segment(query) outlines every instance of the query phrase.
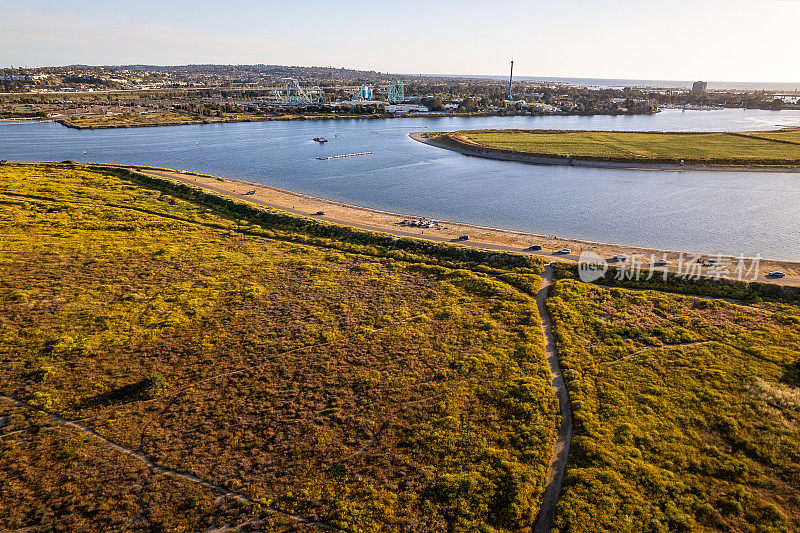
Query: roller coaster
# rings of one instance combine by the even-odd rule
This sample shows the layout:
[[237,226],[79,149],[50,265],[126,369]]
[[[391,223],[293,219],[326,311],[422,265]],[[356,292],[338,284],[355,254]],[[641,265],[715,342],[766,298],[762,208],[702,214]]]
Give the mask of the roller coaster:
[[405,95],[404,82],[400,79],[393,80],[388,89],[387,101],[390,103],[397,103],[405,101]]
[[321,88],[315,86],[307,89],[303,89],[296,78],[282,78],[283,87],[275,91],[277,103],[284,105],[313,105],[321,103],[323,91]]
[[[278,105],[314,105],[322,103],[323,91],[321,88],[316,86],[308,88],[301,87],[299,81],[294,78],[281,78],[282,87],[275,89],[274,92],[276,99]],[[404,82],[400,79],[396,79],[392,81],[387,90],[387,101],[390,103],[399,103],[405,101],[405,91]],[[373,90],[365,85],[350,97],[354,100],[372,100],[373,94]]]

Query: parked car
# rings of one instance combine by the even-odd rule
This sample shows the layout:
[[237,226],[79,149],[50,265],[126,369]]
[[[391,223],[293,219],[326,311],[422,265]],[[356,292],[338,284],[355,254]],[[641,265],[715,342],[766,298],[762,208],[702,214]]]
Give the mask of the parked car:
[[460,240],[465,241],[469,240],[469,236],[467,235],[462,235],[457,238]]
[[768,277],[777,278],[782,278],[786,276],[786,273],[785,273],[781,271],[773,271],[768,273]]
[[556,253],[566,255],[571,253],[571,249],[566,247],[557,251]]

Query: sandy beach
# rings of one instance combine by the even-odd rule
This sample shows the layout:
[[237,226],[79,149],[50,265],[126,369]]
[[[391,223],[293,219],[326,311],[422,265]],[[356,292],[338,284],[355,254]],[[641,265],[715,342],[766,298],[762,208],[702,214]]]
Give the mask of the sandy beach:
[[[344,204],[263,185],[233,179],[166,170],[140,169],[144,173],[198,187],[211,192],[230,196],[243,201],[335,223],[407,237],[412,237],[439,242],[453,242],[495,250],[530,253],[565,261],[577,261],[580,254],[585,251],[590,251],[609,259],[616,254],[625,253],[632,259],[639,258],[645,267],[654,259],[666,259],[673,269],[680,261],[696,261],[698,256],[704,260],[715,259],[724,265],[730,260],[729,270],[733,272],[739,259],[703,254],[698,250],[672,251],[603,243],[482,227],[463,223],[448,221],[438,221],[435,228],[409,227],[400,223],[405,219],[420,220],[422,214],[388,212]],[[758,269],[758,280],[791,285],[800,285],[800,262],[761,259]],[[764,277],[768,272],[777,270],[784,272],[788,275],[780,280]],[[525,248],[535,244],[542,246],[542,251],[530,251]],[[571,254],[556,253],[563,248],[570,248]],[[469,241],[459,241],[458,236],[469,235]],[[704,273],[711,274],[711,269],[703,268]],[[244,194],[254,190],[252,195]]]

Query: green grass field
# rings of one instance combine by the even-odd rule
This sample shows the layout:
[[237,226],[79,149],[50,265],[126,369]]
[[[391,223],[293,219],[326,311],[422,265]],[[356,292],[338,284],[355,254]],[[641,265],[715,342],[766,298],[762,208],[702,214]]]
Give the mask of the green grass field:
[[800,146],[773,141],[783,139],[795,142],[800,136],[796,129],[784,132],[757,133],[758,137],[715,133],[682,134],[676,133],[660,133],[524,130],[458,131],[449,135],[453,141],[473,143],[483,147],[538,155],[562,157],[569,155],[575,158],[617,161],[661,162],[713,164],[774,165],[800,166]]
[[[83,424],[114,443],[146,454],[156,465],[187,473],[245,495],[256,504],[224,498],[206,487],[149,470],[140,462],[38,412],[0,400],[0,529],[198,531],[259,518],[264,531],[298,530],[301,524],[265,508],[269,506],[347,530],[508,531],[530,526],[537,513],[558,417],[543,353],[543,340],[534,299],[481,271],[440,266],[456,259],[445,252],[456,249],[461,266],[479,263],[452,246],[402,252],[403,242],[276,212],[242,207],[179,187],[158,190],[132,172],[61,166],[1,165],[0,170],[0,365],[0,392]],[[491,269],[491,273],[518,285],[535,284],[535,262],[526,267]]]
[[774,132],[757,132],[747,134],[755,137],[778,140],[800,144],[800,129],[793,129],[793,130]]

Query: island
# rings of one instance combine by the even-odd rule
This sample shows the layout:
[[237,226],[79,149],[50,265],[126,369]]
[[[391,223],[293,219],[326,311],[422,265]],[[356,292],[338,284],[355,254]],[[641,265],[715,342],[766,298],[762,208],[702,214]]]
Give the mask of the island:
[[702,169],[706,168],[744,170],[800,170],[800,128],[793,127],[772,131],[738,132],[661,132],[503,129],[499,130],[467,130],[452,132],[411,133],[411,137],[420,142],[474,156],[539,164],[627,168]]

